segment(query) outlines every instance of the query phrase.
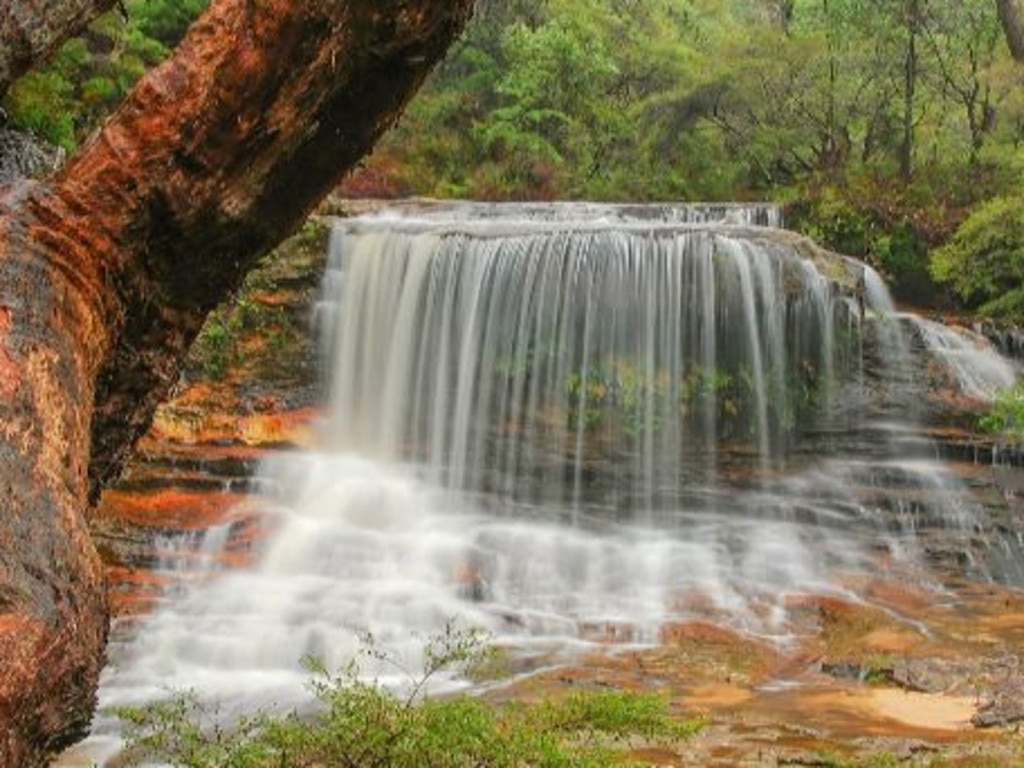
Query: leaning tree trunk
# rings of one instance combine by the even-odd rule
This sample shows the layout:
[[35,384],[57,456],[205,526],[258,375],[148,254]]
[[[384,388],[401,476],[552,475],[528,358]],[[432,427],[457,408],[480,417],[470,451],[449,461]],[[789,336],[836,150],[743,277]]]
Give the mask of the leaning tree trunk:
[[0,99],[4,96],[11,83],[42,59],[52,54],[64,40],[80,31],[93,18],[114,5],[115,0],[4,0],[0,5]]
[[1024,21],[1017,0],[996,0],[997,11],[1011,55],[1019,63],[1024,63]]
[[79,734],[90,716],[106,632],[101,569],[83,522],[89,496],[115,475],[124,456],[176,376],[180,362],[208,310],[236,285],[255,260],[291,231],[388,126],[465,23],[474,0],[218,0],[191,29],[172,59],[146,76],[108,122],[52,182],[0,190],[0,766],[40,765],[47,752]]

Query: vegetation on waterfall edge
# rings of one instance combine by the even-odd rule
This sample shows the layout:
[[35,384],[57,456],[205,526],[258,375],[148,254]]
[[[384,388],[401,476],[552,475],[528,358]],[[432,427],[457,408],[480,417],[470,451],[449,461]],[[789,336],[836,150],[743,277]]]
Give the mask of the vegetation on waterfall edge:
[[[307,665],[314,676],[310,685],[321,707],[309,715],[256,713],[231,726],[219,720],[218,713],[189,692],[143,707],[119,709],[128,737],[127,765],[158,763],[191,768],[248,768],[338,766],[370,768],[600,768],[611,764],[630,765],[629,748],[656,743],[671,747],[701,731],[704,720],[674,716],[664,696],[616,691],[578,693],[556,701],[494,705],[474,696],[435,697],[423,694],[429,681],[441,674],[469,673],[493,663],[493,654],[480,631],[455,629],[451,624],[426,642],[424,672],[410,676],[405,694],[398,694],[362,677],[357,659],[335,675],[311,659]],[[397,660],[368,639],[362,655],[405,671]]]
[[820,368],[820,361],[801,358],[783,370],[771,369],[763,372],[763,384],[759,385],[756,376],[744,365],[720,365],[709,369],[697,364],[690,364],[679,382],[674,382],[666,369],[652,373],[639,370],[633,361],[612,359],[569,374],[566,384],[566,426],[571,430],[595,431],[606,428],[618,440],[639,439],[672,427],[668,420],[714,420],[717,434],[726,439],[749,439],[757,436],[758,419],[750,410],[756,406],[758,386],[765,387],[765,416],[775,428],[789,433],[797,427],[799,416],[820,408],[832,383]]
[[1024,381],[1013,387],[1002,390],[997,395],[989,410],[979,420],[979,427],[984,431],[994,434],[1007,444],[1017,446],[1024,445]]
[[958,229],[949,242],[934,252],[931,264],[933,276],[951,286],[963,301],[987,315],[1024,319],[1024,195],[999,196],[979,205]]
[[[238,369],[245,360],[251,363],[265,360],[277,366],[302,366],[309,335],[303,325],[307,319],[294,316],[279,301],[281,292],[297,281],[312,283],[306,290],[314,290],[329,236],[328,226],[320,218],[312,217],[306,221],[300,231],[262,259],[259,265],[246,278],[236,293],[210,313],[191,349],[188,362],[189,369],[197,368],[203,376],[213,380],[222,380],[230,371]],[[267,354],[255,354],[252,345],[254,341],[259,343]]]

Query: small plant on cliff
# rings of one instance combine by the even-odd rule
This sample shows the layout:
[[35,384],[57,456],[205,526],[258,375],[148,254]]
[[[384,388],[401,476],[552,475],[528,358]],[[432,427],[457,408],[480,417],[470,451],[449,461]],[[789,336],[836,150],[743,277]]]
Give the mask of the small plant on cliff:
[[989,411],[979,419],[979,427],[984,431],[998,435],[1005,442],[1017,445],[1024,444],[1024,383],[1020,383],[1015,386],[1001,391],[996,397]]
[[210,315],[195,342],[194,353],[200,361],[204,372],[207,377],[217,380],[224,378],[228,368],[234,357],[234,341],[236,333],[229,318],[224,317],[226,313],[219,310]]
[[[441,673],[475,667],[489,655],[478,632],[449,628],[427,642],[425,671],[411,678],[407,692],[401,696],[359,676],[355,662],[335,676],[314,661],[309,664],[314,677],[311,687],[322,707],[313,716],[257,714],[228,729],[191,693],[167,701],[120,711],[130,741],[128,765],[157,763],[192,768],[258,768],[336,766],[367,768],[589,768],[629,764],[628,749],[633,740],[673,743],[697,733],[704,723],[699,720],[677,720],[670,716],[662,696],[621,692],[576,693],[564,699],[536,704],[510,704],[498,707],[472,696],[437,698],[423,694],[428,680]],[[371,646],[367,652],[379,660],[389,661],[387,654]]]

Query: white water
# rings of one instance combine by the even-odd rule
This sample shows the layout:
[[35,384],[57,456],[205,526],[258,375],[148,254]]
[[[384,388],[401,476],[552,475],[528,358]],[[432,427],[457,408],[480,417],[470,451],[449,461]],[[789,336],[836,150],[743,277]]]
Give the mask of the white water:
[[907,317],[917,330],[929,351],[936,356],[947,369],[958,389],[966,396],[989,401],[999,390],[1012,387],[1018,375],[1017,366],[1001,355],[985,337],[961,327],[954,328],[920,317],[911,315]]
[[[865,271],[870,319],[786,241],[750,228],[680,226],[691,214],[647,209],[559,206],[542,216],[531,209],[487,207],[369,218],[337,225],[319,318],[330,369],[330,399],[320,451],[280,455],[265,465],[262,484],[274,490],[259,503],[272,531],[251,568],[218,575],[167,602],[126,647],[116,649],[101,686],[100,707],[152,701],[172,689],[194,689],[221,702],[228,716],[260,707],[296,705],[308,698],[301,658],[311,654],[338,668],[357,652],[363,630],[415,670],[424,637],[451,620],[486,629],[518,654],[547,654],[548,663],[590,642],[656,643],[663,625],[700,616],[783,641],[790,631],[784,605],[794,592],[849,593],[847,585],[885,561],[915,568],[927,530],[952,530],[965,541],[984,521],[935,462],[907,455],[895,438],[914,427],[873,423],[861,359],[865,322],[877,324],[883,357],[901,358],[906,348],[880,279]],[[100,763],[119,748],[114,722],[101,718],[89,748]],[[395,668],[370,666],[365,672],[399,685]],[[885,492],[892,486],[914,489],[897,502]],[[880,437],[865,441],[858,430],[876,430]]]

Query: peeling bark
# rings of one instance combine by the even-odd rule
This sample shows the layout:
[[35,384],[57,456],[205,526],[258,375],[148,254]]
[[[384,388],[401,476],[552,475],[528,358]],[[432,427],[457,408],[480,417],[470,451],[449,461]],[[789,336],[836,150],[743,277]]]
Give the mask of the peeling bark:
[[67,39],[81,31],[91,20],[114,5],[115,0],[4,0],[0,5],[0,99],[4,96],[10,84],[37,63],[50,55]]
[[117,474],[124,457],[168,389],[206,313],[237,284],[257,259],[298,226],[311,209],[386,129],[468,19],[473,0],[219,0],[194,24],[172,59],[147,75],[102,129],[53,181],[0,190],[0,765],[34,766],[83,727],[90,715],[106,630],[99,563],[83,522],[88,499]]

